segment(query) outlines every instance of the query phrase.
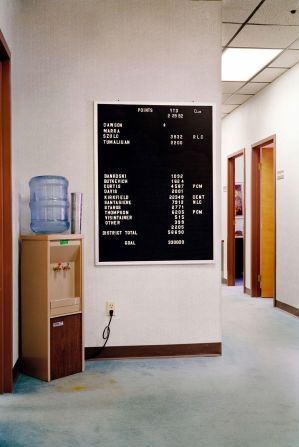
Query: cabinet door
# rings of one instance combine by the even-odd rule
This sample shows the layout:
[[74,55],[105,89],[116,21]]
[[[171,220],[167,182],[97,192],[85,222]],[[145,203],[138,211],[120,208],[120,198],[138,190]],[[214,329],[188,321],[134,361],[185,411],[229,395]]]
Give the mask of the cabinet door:
[[50,320],[50,356],[51,380],[77,373],[82,371],[82,314],[75,314],[66,316],[54,318]]

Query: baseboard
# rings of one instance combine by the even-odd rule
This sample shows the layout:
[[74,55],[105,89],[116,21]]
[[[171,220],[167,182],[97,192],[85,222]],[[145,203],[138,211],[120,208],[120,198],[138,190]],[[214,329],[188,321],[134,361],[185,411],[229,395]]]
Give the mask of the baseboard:
[[18,358],[13,368],[13,383],[15,384],[19,375],[20,375],[21,371],[21,362],[20,358]]
[[227,284],[227,279],[226,278],[222,278],[221,282],[223,283],[221,284]]
[[249,295],[250,297],[251,295],[251,289],[250,289],[246,287],[244,289],[244,293]]
[[164,345],[127,346],[118,346],[106,347],[99,356],[98,353],[98,348],[94,347],[85,347],[85,359],[106,358],[127,358],[150,357],[156,357],[187,356],[217,356],[222,354],[222,345],[220,341],[219,343],[210,343],[188,344]]
[[297,317],[299,317],[299,309],[285,303],[283,303],[279,301],[276,298],[275,303],[275,307],[276,307],[293,315]]

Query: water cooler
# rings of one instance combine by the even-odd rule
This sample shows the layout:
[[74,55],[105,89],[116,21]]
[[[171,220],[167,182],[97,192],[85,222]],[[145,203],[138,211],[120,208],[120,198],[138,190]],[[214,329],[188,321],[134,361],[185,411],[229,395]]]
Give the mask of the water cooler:
[[22,371],[26,374],[48,381],[79,372],[84,370],[83,329],[83,236],[74,234],[35,234],[21,237],[21,328],[22,340],[21,347]]

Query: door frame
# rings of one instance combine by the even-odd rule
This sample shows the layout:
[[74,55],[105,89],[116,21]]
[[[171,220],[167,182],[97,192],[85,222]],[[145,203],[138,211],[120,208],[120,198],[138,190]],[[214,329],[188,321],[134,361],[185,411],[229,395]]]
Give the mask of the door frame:
[[243,174],[244,184],[243,182],[244,194],[243,213],[244,217],[243,238],[243,289],[245,293],[246,287],[245,283],[246,275],[245,270],[246,249],[245,251],[246,243],[246,199],[245,201],[246,193],[246,157],[245,159],[246,152],[244,148],[227,156],[227,162],[228,169],[227,204],[227,286],[235,286],[235,187],[234,189],[235,181],[235,159],[243,155]]
[[276,304],[276,134],[255,143],[251,146],[252,150],[251,165],[251,297],[260,297],[261,295],[260,280],[259,282],[261,256],[260,249],[261,240],[260,233],[261,218],[260,211],[261,190],[260,179],[260,149],[265,146],[273,143],[273,178],[274,186],[273,184],[274,192],[274,273],[274,307]]
[[0,101],[0,393],[11,392],[13,387],[13,320],[12,309],[13,305],[12,290],[12,226],[11,185],[11,94],[10,90],[11,76],[10,66],[11,54],[5,39],[0,30],[0,86],[1,90]]

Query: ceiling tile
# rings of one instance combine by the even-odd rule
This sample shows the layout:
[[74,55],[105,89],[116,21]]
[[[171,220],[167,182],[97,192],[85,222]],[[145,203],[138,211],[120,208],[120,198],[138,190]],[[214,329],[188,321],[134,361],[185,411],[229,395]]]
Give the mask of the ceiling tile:
[[259,92],[261,90],[268,85],[268,83],[258,82],[251,82],[247,84],[238,91],[238,94],[255,94]]
[[224,94],[228,93],[232,94],[233,93],[245,84],[245,82],[240,82],[222,81],[222,93]]
[[261,0],[223,0],[222,5],[223,3],[222,10],[222,22],[232,22],[243,23],[249,16]]
[[222,45],[225,46],[233,36],[238,29],[240,28],[240,24],[222,24]]
[[222,102],[224,103],[231,95],[232,94],[228,93],[226,94],[222,94]]
[[238,107],[238,105],[222,105],[222,113],[229,113],[233,111],[234,109]]
[[295,41],[289,48],[292,49],[299,49],[299,39]]
[[225,101],[225,104],[236,105],[236,104],[240,105],[244,103],[246,101],[254,95],[250,95],[238,94],[240,93],[232,95]]
[[288,69],[280,68],[265,68],[263,71],[254,78],[253,79],[254,82],[271,82],[286,71]]
[[230,44],[229,47],[235,47],[268,48],[284,48],[291,44],[299,35],[299,26],[285,27],[287,26],[255,25],[246,25]]
[[270,65],[268,66],[273,67],[287,67],[289,68],[293,66],[297,63],[299,62],[299,50],[287,50],[281,55]]
[[291,14],[290,11],[298,9],[298,0],[266,0],[257,11],[251,19],[249,23],[275,24],[286,25],[299,25],[299,13]]

